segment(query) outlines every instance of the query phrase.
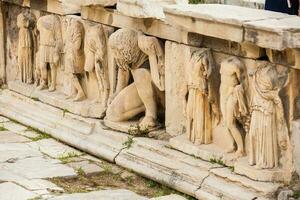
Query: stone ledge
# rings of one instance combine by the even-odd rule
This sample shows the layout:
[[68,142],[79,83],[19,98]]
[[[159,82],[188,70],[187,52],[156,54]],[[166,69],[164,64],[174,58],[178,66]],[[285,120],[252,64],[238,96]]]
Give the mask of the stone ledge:
[[2,1],[15,4],[24,7],[29,7],[32,9],[40,10],[44,11],[61,15],[77,14],[80,13],[80,6],[77,5],[73,3],[71,4],[65,5],[62,1],[64,0],[2,0]]
[[287,48],[298,48],[300,37],[300,18],[286,14],[268,11],[228,5],[204,4],[198,5],[173,5],[165,6],[164,10],[167,22],[178,26],[184,30],[197,33],[204,35],[241,43],[242,42],[249,42],[262,47],[279,50],[283,50]]
[[74,102],[71,100],[66,100],[65,98],[66,96],[60,92],[55,91],[53,92],[48,92],[48,90],[44,90],[40,91],[33,85],[26,84],[19,81],[12,81],[8,82],[8,88],[11,90],[23,95],[31,98],[37,100],[41,101],[45,103],[64,110],[66,112],[64,113],[70,112],[84,117],[99,118],[103,118],[104,114],[105,114],[105,110],[101,104],[99,103],[94,103],[90,100],[85,100],[78,102]]

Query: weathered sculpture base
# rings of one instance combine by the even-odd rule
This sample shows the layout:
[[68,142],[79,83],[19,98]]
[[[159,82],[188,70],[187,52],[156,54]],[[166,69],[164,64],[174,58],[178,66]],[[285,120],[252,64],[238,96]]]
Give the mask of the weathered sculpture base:
[[242,200],[257,199],[264,200],[271,199],[275,199],[276,191],[284,185],[279,183],[263,182],[252,180],[244,176],[239,175],[233,172],[227,167],[201,160],[167,147],[168,142],[145,138],[134,138],[129,146],[123,146],[128,139],[128,135],[122,133],[105,130],[101,127],[100,120],[88,119],[70,113],[66,113],[63,117],[63,111],[54,107],[8,90],[0,91],[0,114],[24,124],[49,134],[53,137],[79,149],[110,161],[116,163],[121,166],[139,173],[144,176],[200,199],[223,199],[234,200],[238,199]]
[[235,173],[246,176],[252,179],[257,181],[272,182],[289,182],[291,179],[291,172],[288,172],[280,168],[270,169],[257,169],[254,167],[249,165],[246,157],[240,158],[235,157],[234,153],[229,153],[231,154],[226,153],[219,147],[214,144],[204,145],[196,145],[189,141],[186,137],[186,135],[181,135],[170,139],[169,143],[172,148],[193,156],[210,162],[228,166],[233,168]]
[[55,92],[50,92],[47,90],[39,90],[33,85],[26,84],[19,81],[10,81],[12,82],[8,82],[8,88],[11,90],[23,95],[31,98],[35,100],[40,101],[53,106],[64,110],[64,112],[68,112],[79,115],[84,117],[99,118],[103,118],[105,113],[105,110],[101,104],[102,103],[94,103],[90,101],[92,100],[86,100],[78,102],[75,102],[71,100],[66,100],[65,98],[66,96],[60,92],[54,91]]
[[279,182],[286,182],[288,183],[291,179],[291,177],[292,173],[280,168],[268,169],[257,169],[253,166],[250,166],[248,163],[247,158],[241,158],[235,163],[234,167],[234,171],[239,174],[244,175],[254,180],[260,181]]
[[104,125],[114,130],[133,135],[144,135],[150,132],[156,131],[160,129],[162,127],[159,125],[155,127],[144,129],[138,125],[139,123],[139,121],[131,121],[119,122],[115,122],[104,119]]
[[202,145],[196,145],[191,142],[187,139],[186,135],[181,135],[170,139],[170,146],[173,148],[185,153],[207,161],[212,162],[222,163],[227,166],[233,166],[235,161],[236,161],[236,156],[235,158],[234,153],[227,154],[218,146],[214,144]]

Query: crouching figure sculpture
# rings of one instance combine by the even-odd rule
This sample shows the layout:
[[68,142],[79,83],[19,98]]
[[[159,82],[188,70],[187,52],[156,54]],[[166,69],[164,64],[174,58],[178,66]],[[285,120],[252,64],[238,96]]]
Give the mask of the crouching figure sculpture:
[[[117,122],[127,121],[141,113],[145,112],[145,115],[142,119],[139,124],[141,127],[148,128],[155,127],[157,124],[158,103],[164,104],[164,91],[165,87],[164,82],[164,52],[162,46],[157,38],[146,36],[138,32],[126,29],[120,29],[111,35],[109,41],[109,45],[112,50],[115,59],[118,66],[118,81],[114,98],[108,107],[106,115],[107,120]],[[146,62],[149,58],[150,69],[145,66]],[[133,82],[129,84],[130,75],[132,75]]]

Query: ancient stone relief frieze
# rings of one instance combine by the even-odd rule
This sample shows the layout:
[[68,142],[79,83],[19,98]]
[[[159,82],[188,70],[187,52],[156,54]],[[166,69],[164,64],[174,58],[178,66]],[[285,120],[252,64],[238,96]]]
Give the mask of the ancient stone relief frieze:
[[85,53],[86,57],[85,64],[85,71],[89,73],[94,72],[96,73],[97,82],[99,90],[99,96],[93,101],[96,103],[102,103],[103,107],[106,109],[109,96],[110,87],[108,73],[108,66],[107,43],[108,38],[105,33],[104,29],[102,25],[95,25],[97,26],[90,27],[87,32],[86,36]]
[[187,121],[186,126],[186,132],[188,139],[192,142],[197,145],[204,144],[208,144],[212,143],[213,139],[213,129],[215,124],[219,123],[220,119],[220,114],[216,91],[215,85],[212,76],[216,72],[213,59],[210,50],[200,50],[193,52],[190,61],[186,69],[187,92],[187,101],[184,102],[185,106],[184,113],[186,117]]
[[86,96],[81,85],[80,80],[84,73],[84,64],[85,60],[84,53],[84,29],[83,25],[80,21],[74,17],[70,17],[66,19],[67,21],[67,32],[65,46],[65,73],[70,77],[71,83],[71,90],[70,94],[65,98],[70,99],[72,98],[75,101],[80,101],[86,98]]
[[[118,78],[115,95],[107,110],[106,117],[107,121],[122,122],[130,120],[142,113],[145,113],[145,115],[138,124],[142,127],[151,129],[158,125],[157,119],[158,115],[158,104],[164,104],[164,54],[163,47],[157,38],[144,35],[141,33],[127,29],[120,29],[111,35],[109,39],[109,45],[118,66]],[[149,60],[150,68],[145,65],[147,60]],[[130,76],[132,76],[133,82],[129,83]]]
[[[60,20],[58,16],[52,15],[48,15],[46,16],[40,17],[37,23],[37,28],[39,32],[39,69],[41,72],[41,81],[38,87],[39,90],[45,89],[49,87],[49,91],[54,91],[56,88],[56,72],[61,60],[62,45],[61,24]],[[50,70],[47,69],[49,64]]]
[[23,12],[17,16],[17,25],[19,29],[18,48],[18,69],[19,79],[23,82],[28,84],[32,84],[34,80],[33,81],[34,75],[34,48],[35,48],[33,28],[34,25],[32,19],[29,15],[24,12]]

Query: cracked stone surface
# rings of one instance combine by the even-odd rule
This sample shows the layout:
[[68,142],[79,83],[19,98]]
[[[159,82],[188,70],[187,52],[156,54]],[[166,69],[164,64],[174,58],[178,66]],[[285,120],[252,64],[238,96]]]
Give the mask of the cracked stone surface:
[[[112,188],[108,186],[103,188],[96,188],[88,192],[68,194],[65,187],[56,185],[52,178],[79,178],[83,175],[89,177],[102,172],[104,173],[108,170],[114,175],[124,172],[124,169],[112,164],[109,170],[101,166],[106,162],[82,152],[51,138],[45,137],[31,128],[25,126],[1,116],[0,117],[0,127],[4,127],[0,131],[0,200],[30,200],[34,199],[57,200],[85,200],[89,199],[110,200],[146,200],[150,198],[141,196],[129,190],[123,189]],[[152,198],[155,200],[161,199],[168,200],[183,200],[186,198],[176,195],[169,195],[162,198]]]

